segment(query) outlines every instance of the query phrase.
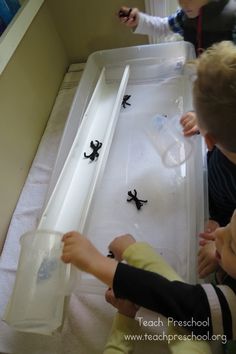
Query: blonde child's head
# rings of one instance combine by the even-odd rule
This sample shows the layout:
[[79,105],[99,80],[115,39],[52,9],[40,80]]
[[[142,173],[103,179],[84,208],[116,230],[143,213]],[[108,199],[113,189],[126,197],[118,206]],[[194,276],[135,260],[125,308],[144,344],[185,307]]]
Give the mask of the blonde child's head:
[[194,104],[197,115],[198,125],[200,130],[204,136],[208,135],[212,138],[215,144],[226,151],[236,153],[236,46],[228,41],[224,41],[214,45],[203,53],[196,62],[197,64],[197,77],[194,83],[193,92],[193,96]]

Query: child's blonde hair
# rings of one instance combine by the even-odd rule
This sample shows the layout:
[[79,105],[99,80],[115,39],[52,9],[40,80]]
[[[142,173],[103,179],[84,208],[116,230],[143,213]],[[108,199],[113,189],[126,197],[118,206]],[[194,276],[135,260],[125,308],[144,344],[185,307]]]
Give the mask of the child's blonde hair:
[[193,93],[195,106],[199,122],[199,126],[205,128],[208,133],[215,139],[216,143],[231,152],[236,152],[236,47],[232,42],[224,41],[214,45],[203,53],[196,62],[197,64],[197,77],[194,83]]

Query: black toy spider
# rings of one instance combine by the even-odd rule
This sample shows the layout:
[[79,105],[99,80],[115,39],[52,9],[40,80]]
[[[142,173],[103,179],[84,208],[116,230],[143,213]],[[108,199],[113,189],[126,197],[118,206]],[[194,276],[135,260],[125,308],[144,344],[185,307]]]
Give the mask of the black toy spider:
[[87,155],[84,151],[84,157],[86,158],[90,158],[91,161],[93,161],[97,159],[99,155],[98,150],[102,147],[102,143],[97,140],[95,140],[96,144],[92,141],[90,142],[90,146],[92,149],[93,150],[91,154],[89,155]]
[[107,254],[107,257],[111,258],[115,258],[115,257],[112,251],[108,251],[110,252]]
[[149,201],[147,200],[142,200],[137,198],[137,193],[136,189],[134,189],[134,193],[133,195],[131,191],[128,191],[128,195],[132,198],[126,200],[129,201],[127,202],[134,201],[138,210],[140,210],[143,205],[143,203],[147,203]]
[[131,15],[132,8],[130,8],[130,9],[126,11],[124,10],[120,10],[118,14],[118,15],[121,19],[121,17],[126,17],[125,23],[126,22],[129,20],[130,13]]
[[131,96],[132,95],[124,95],[122,103],[123,108],[126,108],[126,104],[127,105],[131,106],[131,104],[127,102]]
[[130,8],[126,11],[124,10],[120,10],[118,14],[118,15],[120,18],[123,17],[127,17],[127,18],[126,22],[129,18],[130,14],[132,10],[132,8]]

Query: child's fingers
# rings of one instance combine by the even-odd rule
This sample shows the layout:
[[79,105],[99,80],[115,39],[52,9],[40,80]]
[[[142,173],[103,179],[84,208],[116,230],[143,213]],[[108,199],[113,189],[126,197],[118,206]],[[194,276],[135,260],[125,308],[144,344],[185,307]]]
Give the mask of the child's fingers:
[[219,226],[218,222],[217,222],[213,220],[209,220],[206,225],[205,228],[204,232],[205,231],[207,233],[211,233],[215,231]]
[[189,120],[186,119],[184,124],[184,128],[187,129],[188,129],[192,128],[196,126],[195,122],[191,121],[193,120],[187,119]]
[[197,130],[198,128],[195,122],[196,121],[194,121],[190,119],[185,119],[182,125],[183,125],[183,129],[186,130],[194,129]]
[[205,233],[200,233],[199,236],[199,238],[209,241],[213,241],[215,240],[215,236],[214,235],[210,233],[204,232]]
[[212,261],[207,257],[204,256],[206,255],[200,255],[198,259],[198,273],[201,274],[205,274],[205,270],[208,269],[210,268],[208,267],[212,267]]
[[62,242],[63,242],[67,239],[73,236],[74,232],[72,231],[65,233],[62,238]]
[[70,263],[70,257],[67,255],[63,255],[62,254],[61,259],[64,263]]
[[127,18],[128,19],[124,22],[128,25],[133,25],[134,24],[135,18],[134,17],[131,17]]
[[117,15],[118,15],[118,16],[121,21],[122,22],[126,22],[129,18],[130,17],[132,12],[132,8],[125,7],[121,7]]
[[116,300],[113,290],[110,288],[106,290],[105,294],[105,298],[107,302],[113,305],[115,300]]
[[207,266],[206,264],[200,264],[198,267],[198,271],[199,277],[204,277],[205,275],[205,270]]
[[199,272],[199,276],[201,279],[204,278],[209,275],[212,271],[212,269],[210,265],[209,265],[205,267],[200,270],[199,270],[198,274]]
[[123,23],[127,23],[129,19],[128,17],[122,17],[121,19],[120,17],[120,22]]
[[76,231],[70,231],[63,235],[62,239],[62,243],[63,242],[67,241],[66,242],[70,241],[73,242],[75,240],[79,240],[84,239],[83,235]]
[[185,113],[181,116],[180,121],[181,123],[185,123],[187,120],[187,122],[190,121],[195,120],[194,116],[193,116],[192,112],[187,112]]
[[139,12],[137,8],[133,8],[121,7],[118,13],[118,15],[120,22],[126,24],[127,26],[132,28],[133,27],[137,26],[138,22],[138,12]]
[[188,121],[189,119],[187,115],[183,115],[180,119],[180,123],[183,125],[185,125]]
[[194,135],[199,134],[197,126],[192,127],[194,128],[187,129],[183,129],[184,136],[189,137]]
[[70,236],[67,237],[63,240],[61,241],[65,244],[64,245],[63,247],[67,247],[73,245],[74,243],[74,238]]
[[207,243],[207,241],[205,240],[200,240],[199,242],[199,246],[205,246]]
[[203,248],[201,248],[198,252],[198,262],[199,264],[202,263],[205,258],[205,255],[203,251]]
[[65,263],[70,263],[72,258],[71,257],[71,252],[67,250],[65,250],[63,249],[61,256],[61,260]]

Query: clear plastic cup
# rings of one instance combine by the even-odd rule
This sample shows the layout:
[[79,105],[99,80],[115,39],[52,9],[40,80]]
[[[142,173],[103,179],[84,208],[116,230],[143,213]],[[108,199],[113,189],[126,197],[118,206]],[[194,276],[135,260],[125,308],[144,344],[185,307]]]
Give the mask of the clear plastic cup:
[[175,117],[170,119],[163,115],[156,115],[148,121],[146,130],[148,136],[155,147],[162,160],[163,164],[167,167],[177,167],[186,162],[186,161],[190,156],[192,152],[193,148],[190,138],[184,137],[181,128],[178,117]]
[[60,258],[62,250],[62,233],[51,231],[38,230],[36,231],[27,233],[22,236],[20,241],[21,245],[21,250],[16,277],[15,283],[12,295],[6,311],[4,320],[11,326],[20,331],[46,334],[50,334],[62,325],[64,302],[65,297],[70,291],[71,266],[63,263]]

